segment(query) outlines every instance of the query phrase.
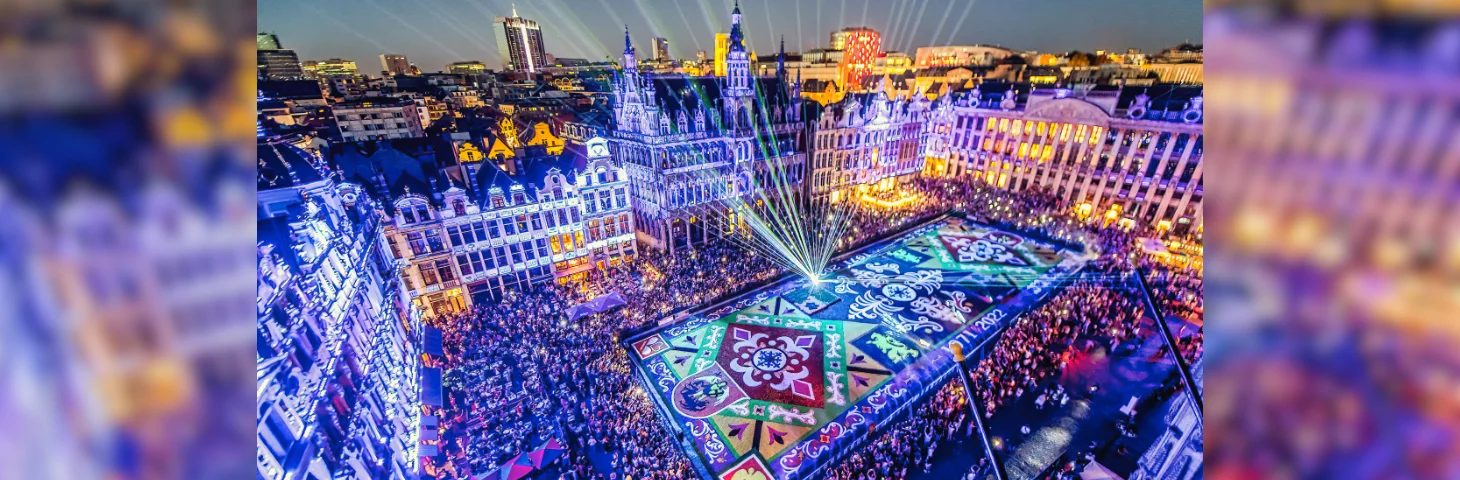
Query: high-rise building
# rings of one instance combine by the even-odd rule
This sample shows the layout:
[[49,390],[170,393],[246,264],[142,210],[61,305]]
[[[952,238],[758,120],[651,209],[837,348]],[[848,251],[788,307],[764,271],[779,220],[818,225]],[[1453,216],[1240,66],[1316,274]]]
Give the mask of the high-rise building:
[[408,73],[410,65],[406,56],[395,54],[381,54],[380,58],[383,71],[393,75]]
[[270,33],[260,33],[256,34],[257,50],[277,50],[282,48],[276,34]]
[[841,30],[846,33],[844,44],[842,61],[839,65],[839,77],[848,90],[855,90],[861,85],[863,78],[871,74],[880,53],[881,43],[880,33],[866,27],[853,27]]
[[708,53],[703,50],[696,51],[696,62],[702,64],[705,62],[708,57]]
[[661,62],[671,60],[669,49],[669,43],[667,39],[662,37],[655,37],[652,39],[653,45],[654,60]]
[[718,77],[724,77],[726,74],[726,62],[729,45],[729,34],[717,33],[715,38],[714,67],[714,75]]
[[293,50],[281,49],[274,49],[270,50],[258,49],[256,53],[257,57],[258,78],[265,80],[288,80],[301,79],[306,77],[296,54]]
[[537,22],[519,17],[514,8],[512,17],[502,17],[496,18],[493,25],[500,54],[505,71],[537,72],[546,65],[545,53],[540,29]]

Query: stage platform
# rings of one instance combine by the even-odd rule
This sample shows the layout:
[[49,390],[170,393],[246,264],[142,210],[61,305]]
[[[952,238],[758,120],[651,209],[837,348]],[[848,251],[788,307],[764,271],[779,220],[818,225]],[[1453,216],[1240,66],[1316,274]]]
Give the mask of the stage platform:
[[1019,316],[1051,295],[1088,260],[1078,253],[950,215],[890,237],[833,264],[827,279],[814,283],[800,278],[788,279],[622,341],[667,426],[684,437],[680,444],[703,477],[728,480],[743,478],[814,479],[953,375],[956,365],[948,345],[955,340],[971,353]]

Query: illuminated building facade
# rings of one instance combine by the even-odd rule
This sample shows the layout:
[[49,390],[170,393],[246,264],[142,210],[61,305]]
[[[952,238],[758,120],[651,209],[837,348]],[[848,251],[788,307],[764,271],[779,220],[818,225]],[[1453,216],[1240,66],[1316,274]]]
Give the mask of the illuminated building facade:
[[916,50],[914,61],[917,68],[969,66],[979,66],[992,65],[1007,57],[1017,55],[1014,51],[1002,47],[983,45],[972,45],[968,46],[938,46],[920,47]]
[[669,51],[669,42],[666,38],[660,37],[655,37],[652,39],[653,47],[654,60],[659,62],[670,61],[671,57]]
[[[336,161],[349,179],[356,179],[392,199],[385,209],[384,227],[391,254],[400,264],[405,296],[426,316],[459,312],[478,302],[496,300],[505,290],[520,290],[533,283],[568,280],[595,268],[606,268],[631,259],[636,253],[626,170],[613,164],[605,139],[594,139],[565,148],[560,155],[549,154],[546,145],[537,144],[501,151],[501,139],[476,138],[452,141],[430,138],[333,146]],[[463,164],[465,176],[448,175],[446,164]]]
[[631,181],[631,195],[640,241],[655,248],[674,250],[719,234],[716,228],[707,227],[706,215],[725,216],[727,202],[745,198],[755,184],[771,184],[767,171],[774,165],[785,169],[791,182],[799,186],[804,173],[806,128],[798,89],[788,78],[784,68],[779,68],[775,77],[753,77],[740,26],[741,14],[737,5],[731,16],[732,30],[728,37],[725,77],[651,76],[638,71],[633,45],[626,33],[622,75],[613,85],[615,127],[611,141],[615,158],[626,168]]
[[1056,88],[1031,90],[1029,84],[984,84],[972,91],[956,93],[952,112],[934,126],[928,142],[928,169],[930,174],[975,175],[990,184],[1013,190],[1043,188],[1053,192],[1090,220],[1149,226],[1179,234],[1200,233],[1202,226],[1202,88],[1165,85],[1146,87],[1100,87],[1085,93]]
[[875,75],[899,75],[913,69],[913,59],[903,52],[899,52],[891,51],[878,58],[873,73]]
[[297,55],[293,50],[283,49],[274,49],[270,50],[258,49],[256,53],[257,58],[258,78],[262,80],[292,80],[305,78],[305,73],[298,59]]
[[358,186],[336,182],[336,177],[312,156],[282,139],[261,139],[258,147],[257,342],[257,473],[263,479],[341,478],[408,478],[416,476],[420,417],[417,350],[418,320],[402,302],[395,268],[385,249],[376,205]]
[[294,80],[306,78],[295,50],[283,49],[277,35],[270,33],[258,33],[256,37],[257,51],[257,78],[263,80]]
[[836,202],[852,196],[856,190],[887,189],[911,179],[922,171],[924,166],[923,145],[928,133],[934,107],[949,109],[946,101],[933,102],[922,96],[889,98],[886,92],[880,91],[873,93],[849,94],[839,101],[822,109],[820,118],[816,123],[811,159],[811,186],[813,198],[830,198]]
[[512,17],[499,17],[495,19],[493,26],[501,60],[506,71],[537,72],[542,68],[548,66],[542,40],[541,30],[537,22],[519,17],[514,9]]
[[871,75],[881,53],[881,38],[879,33],[869,28],[863,27],[842,30],[846,33],[842,57],[838,71],[843,86],[850,86],[861,85],[865,77]]
[[1192,84],[1204,84],[1204,64],[1197,62],[1189,62],[1185,63],[1145,63],[1132,68],[1137,68],[1141,71],[1155,73],[1160,82],[1169,83]]
[[717,33],[715,37],[714,65],[713,69],[715,77],[722,77],[726,76],[726,62],[729,49],[729,34],[721,33]]
[[452,63],[447,65],[447,72],[454,74],[479,74],[484,73],[488,70],[485,64],[479,61],[462,61]]
[[[1138,459],[1138,468],[1129,478],[1133,480],[1152,480],[1163,479],[1186,480],[1202,478],[1204,452],[1203,427],[1200,418],[1202,414],[1189,394],[1179,393],[1170,399],[1173,404],[1164,418],[1166,428],[1148,450]],[[1197,390],[1202,390],[1203,363],[1199,357],[1191,367]]]
[[850,29],[845,29],[833,32],[832,31],[830,38],[829,48],[833,50],[843,50],[846,44],[846,40],[849,34]]
[[320,77],[341,76],[353,76],[358,74],[358,69],[355,62],[336,58],[318,62],[314,64],[314,74]]
[[367,100],[343,101],[330,106],[343,142],[420,137],[425,135],[417,105],[413,100],[397,98],[382,97]]
[[279,40],[276,34],[272,33],[265,33],[261,32],[256,35],[256,50],[276,50],[282,48]]

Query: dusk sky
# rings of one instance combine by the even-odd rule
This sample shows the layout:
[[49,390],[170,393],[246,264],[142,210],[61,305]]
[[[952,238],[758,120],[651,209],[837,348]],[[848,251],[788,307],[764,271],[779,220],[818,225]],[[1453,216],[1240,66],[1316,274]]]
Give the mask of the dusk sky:
[[[828,46],[830,32],[849,26],[867,25],[883,34],[883,49],[913,53],[918,46],[940,45],[995,44],[1021,51],[1117,50],[1137,47],[1149,53],[1187,41],[1201,43],[1202,2],[1193,0],[741,0],[749,46],[759,54],[775,53],[779,36],[784,35],[788,52]],[[378,74],[381,69],[378,54],[401,53],[427,73],[442,70],[448,62],[478,59],[494,69],[502,67],[492,29],[493,18],[512,15],[512,0],[258,0],[258,31],[277,33],[284,47],[296,50],[301,60],[322,60],[336,57],[356,61],[362,73]],[[668,38],[674,58],[693,58],[697,49],[713,53],[713,33],[728,30],[733,0],[523,0],[517,3],[517,14],[541,24],[546,52],[560,57],[599,60],[622,52],[623,26],[628,24],[641,57],[649,54],[651,36]]]

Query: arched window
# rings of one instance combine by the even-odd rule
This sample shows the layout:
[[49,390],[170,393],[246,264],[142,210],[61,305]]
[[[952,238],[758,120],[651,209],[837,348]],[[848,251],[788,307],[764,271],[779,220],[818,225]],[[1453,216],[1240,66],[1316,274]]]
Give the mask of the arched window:
[[460,199],[453,200],[453,207],[455,214],[459,216],[466,214],[466,210],[465,206],[464,201]]

